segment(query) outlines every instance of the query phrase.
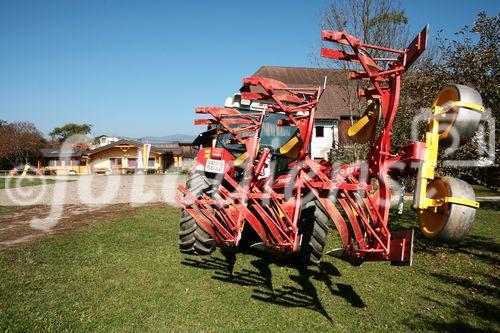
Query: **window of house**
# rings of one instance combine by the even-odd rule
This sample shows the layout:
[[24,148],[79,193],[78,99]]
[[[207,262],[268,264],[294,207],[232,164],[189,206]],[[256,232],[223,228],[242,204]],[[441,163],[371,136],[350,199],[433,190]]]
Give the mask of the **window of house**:
[[127,162],[128,164],[128,168],[137,168],[137,159],[135,158],[128,158]]
[[110,163],[112,167],[114,167],[112,166],[118,167],[122,165],[122,158],[110,158]]
[[53,167],[57,166],[61,166],[61,161],[58,159],[50,159],[47,164],[49,165],[47,166]]
[[316,126],[315,129],[316,133],[316,137],[324,137],[324,127],[322,126]]
[[154,167],[155,165],[155,158],[149,158],[148,161],[148,167]]

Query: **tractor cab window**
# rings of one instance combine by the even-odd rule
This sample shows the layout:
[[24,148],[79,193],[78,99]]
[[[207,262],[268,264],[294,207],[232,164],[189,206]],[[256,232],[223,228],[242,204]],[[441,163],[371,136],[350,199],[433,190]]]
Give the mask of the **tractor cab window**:
[[[288,118],[284,113],[270,113],[264,117],[261,129],[259,134],[260,142],[260,147],[266,146],[272,148],[274,154],[277,154],[280,148],[292,138],[296,132],[297,128],[296,126],[278,126],[278,121]],[[215,146],[226,149],[232,153],[236,158],[246,151],[246,147],[242,144],[237,143],[233,134],[225,133],[217,136]],[[249,136],[253,136],[256,132],[245,132],[240,135]],[[245,110],[239,110],[243,113]],[[223,128],[219,125],[221,129]]]
[[262,127],[260,134],[260,142],[261,146],[271,146],[276,153],[284,144],[290,140],[297,130],[297,126],[278,126],[278,121],[283,120],[289,118],[283,113],[271,113],[265,117],[263,122]]
[[221,134],[217,136],[216,143],[215,147],[223,148],[227,150],[236,157],[237,157],[246,151],[245,145],[243,144],[237,143],[235,139],[233,134],[229,133],[224,133],[226,134]]

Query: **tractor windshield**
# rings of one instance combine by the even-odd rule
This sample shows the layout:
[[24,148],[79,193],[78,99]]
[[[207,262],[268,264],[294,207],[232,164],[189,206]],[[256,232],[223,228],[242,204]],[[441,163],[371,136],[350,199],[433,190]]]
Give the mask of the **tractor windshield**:
[[246,151],[245,145],[243,144],[237,143],[232,133],[227,133],[223,134],[217,135],[216,146],[217,147],[223,148],[227,150],[236,157],[240,156],[240,155]]
[[[274,155],[286,142],[290,140],[297,130],[297,126],[278,126],[278,121],[288,118],[284,113],[270,113],[264,117],[259,137],[260,137],[260,146],[272,147]],[[216,146],[227,149],[229,151],[235,156],[237,157],[246,151],[245,146],[236,142],[233,135],[229,133],[217,135]],[[255,134],[254,132],[246,132],[244,136],[251,136]],[[239,110],[244,114],[245,110]]]
[[297,126],[278,126],[278,121],[282,120],[287,119],[286,115],[282,113],[271,113],[265,117],[263,122],[262,127],[260,134],[260,142],[261,146],[268,146],[272,147],[275,152],[279,150],[286,142],[290,140],[297,130]]

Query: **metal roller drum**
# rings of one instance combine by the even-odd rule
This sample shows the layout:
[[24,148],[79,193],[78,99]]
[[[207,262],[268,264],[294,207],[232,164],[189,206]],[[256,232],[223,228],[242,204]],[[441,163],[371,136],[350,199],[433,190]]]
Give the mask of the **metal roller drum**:
[[[439,135],[440,145],[444,147],[458,147],[464,144],[473,137],[478,128],[482,113],[480,110],[476,110],[465,106],[451,106],[446,112],[445,116],[439,119]],[[454,84],[446,87],[441,90],[432,106],[439,106],[446,109],[449,102],[471,103],[482,106],[482,99],[480,94],[475,90],[469,87],[462,85]]]
[[[445,202],[435,210],[432,207],[421,211],[418,214],[420,228],[425,237],[432,239],[448,242],[458,242],[464,239],[467,235],[472,227],[476,212],[476,208],[458,204]],[[428,198],[440,199],[446,197],[462,198],[475,201],[475,195],[471,185],[464,181],[453,177],[444,177],[436,179],[429,183],[427,191]]]

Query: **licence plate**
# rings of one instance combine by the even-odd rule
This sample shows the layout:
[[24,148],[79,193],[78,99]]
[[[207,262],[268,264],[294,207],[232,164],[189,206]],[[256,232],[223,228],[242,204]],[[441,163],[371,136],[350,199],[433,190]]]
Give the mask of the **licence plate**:
[[225,165],[225,161],[223,160],[216,160],[208,158],[206,162],[205,168],[205,172],[208,172],[222,174],[224,173]]

